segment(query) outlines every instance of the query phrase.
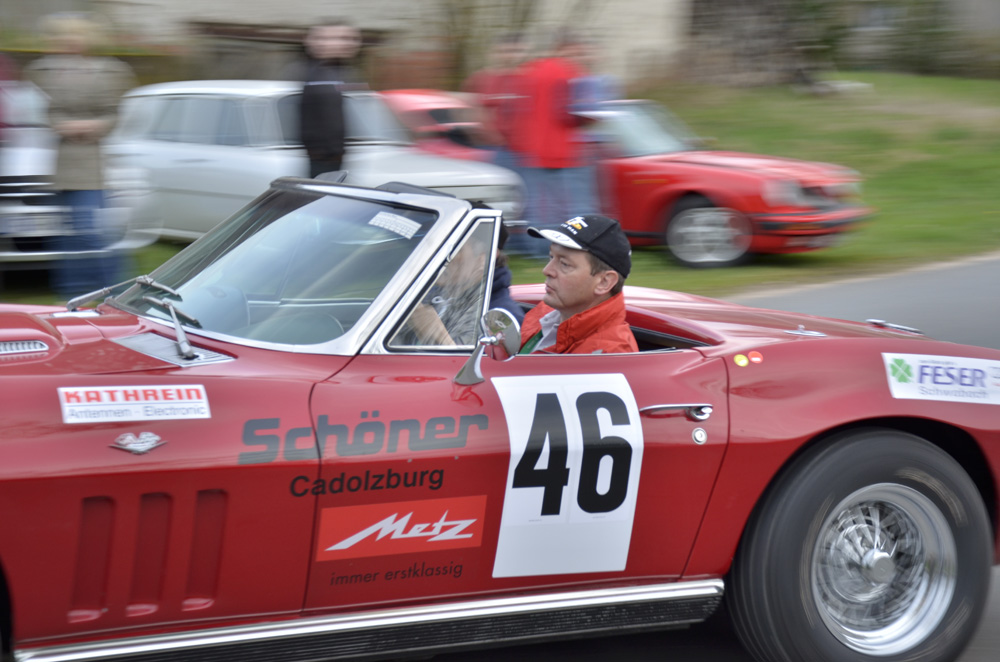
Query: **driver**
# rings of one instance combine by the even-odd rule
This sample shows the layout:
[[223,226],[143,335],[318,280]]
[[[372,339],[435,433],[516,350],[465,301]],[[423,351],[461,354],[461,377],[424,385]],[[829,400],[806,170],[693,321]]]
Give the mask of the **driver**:
[[586,215],[573,218],[553,228],[528,228],[529,235],[550,240],[549,261],[542,270],[546,278],[544,301],[527,313],[522,328],[522,353],[614,353],[637,352],[638,347],[626,319],[625,303],[622,290],[631,266],[629,242],[617,221],[601,215]]
[[479,324],[483,303],[483,279],[489,254],[492,226],[484,225],[485,230],[479,230],[472,234],[441,274],[422,303],[418,304],[407,320],[407,325],[416,335],[418,344],[439,345],[474,345],[479,337]]

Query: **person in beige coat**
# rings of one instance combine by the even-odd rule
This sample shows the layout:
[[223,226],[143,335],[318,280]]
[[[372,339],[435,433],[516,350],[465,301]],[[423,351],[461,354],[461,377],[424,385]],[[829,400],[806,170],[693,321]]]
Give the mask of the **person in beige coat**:
[[67,234],[57,240],[53,250],[79,252],[82,257],[60,261],[53,271],[53,287],[57,293],[68,298],[120,281],[120,258],[107,250],[108,242],[102,231],[100,209],[104,207],[103,191],[105,187],[101,141],[114,127],[121,95],[135,85],[133,74],[128,65],[118,59],[91,54],[99,33],[97,25],[83,14],[53,14],[43,21],[43,30],[50,46],[50,54],[32,62],[25,70],[26,77],[35,83],[48,97],[48,120],[59,141],[53,184],[69,214]]

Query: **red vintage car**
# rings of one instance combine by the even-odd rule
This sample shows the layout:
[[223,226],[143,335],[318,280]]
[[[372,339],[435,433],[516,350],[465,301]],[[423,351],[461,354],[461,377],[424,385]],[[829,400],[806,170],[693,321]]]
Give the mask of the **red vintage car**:
[[[935,341],[910,330],[749,308],[676,292],[626,287],[628,318],[641,351],[632,354],[520,355],[518,326],[508,311],[486,310],[494,260],[469,261],[467,251],[493,252],[500,232],[500,212],[404,185],[365,189],[323,180],[286,179],[151,273],[57,306],[0,305],[4,433],[0,448],[0,626],[5,657],[21,662],[362,659],[681,625],[704,620],[726,599],[739,633],[758,659],[827,661],[951,660],[963,649],[979,622],[998,550],[997,522],[1000,463],[1000,351]],[[461,294],[468,314],[452,317],[445,336],[429,335],[417,320],[437,296],[454,307]],[[525,308],[543,297],[537,284],[514,293]]]
[[[833,245],[872,212],[860,202],[861,179],[858,172],[836,165],[712,149],[666,109],[650,101],[626,100],[601,103],[587,114],[594,122],[588,128],[602,148],[597,172],[603,213],[618,219],[635,245],[664,245],[677,261],[691,267],[729,266],[743,262],[754,254],[805,252]],[[483,137],[475,107],[467,96],[432,90],[389,90],[382,94],[425,149],[457,158],[487,159],[489,153],[481,148]]]

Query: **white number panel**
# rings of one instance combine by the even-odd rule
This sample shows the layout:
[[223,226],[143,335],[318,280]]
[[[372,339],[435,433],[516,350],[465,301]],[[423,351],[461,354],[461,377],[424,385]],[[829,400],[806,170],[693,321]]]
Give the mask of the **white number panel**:
[[642,431],[636,401],[624,374],[596,374],[519,377],[497,377],[492,380],[502,403],[509,433],[510,459],[493,577],[508,577],[617,571],[625,570],[633,524],[643,451]]

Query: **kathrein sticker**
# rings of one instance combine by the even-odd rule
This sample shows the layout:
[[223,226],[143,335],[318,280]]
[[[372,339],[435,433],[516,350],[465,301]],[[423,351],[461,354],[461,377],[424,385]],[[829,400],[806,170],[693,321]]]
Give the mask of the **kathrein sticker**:
[[643,439],[637,404],[624,374],[597,374],[493,378],[506,416],[510,446],[510,458],[493,577],[512,577],[622,571],[626,568],[637,498],[643,451]]
[[150,420],[168,420],[212,418],[206,391],[203,385],[143,385],[139,386],[111,386],[59,387],[58,393],[64,424]]
[[1000,404],[1000,361],[970,358],[928,355],[882,353],[890,392],[894,398],[989,404]]
[[318,538],[317,561],[330,561],[343,559],[430,552],[478,546],[482,543],[486,496],[477,496],[389,503],[322,509]]

